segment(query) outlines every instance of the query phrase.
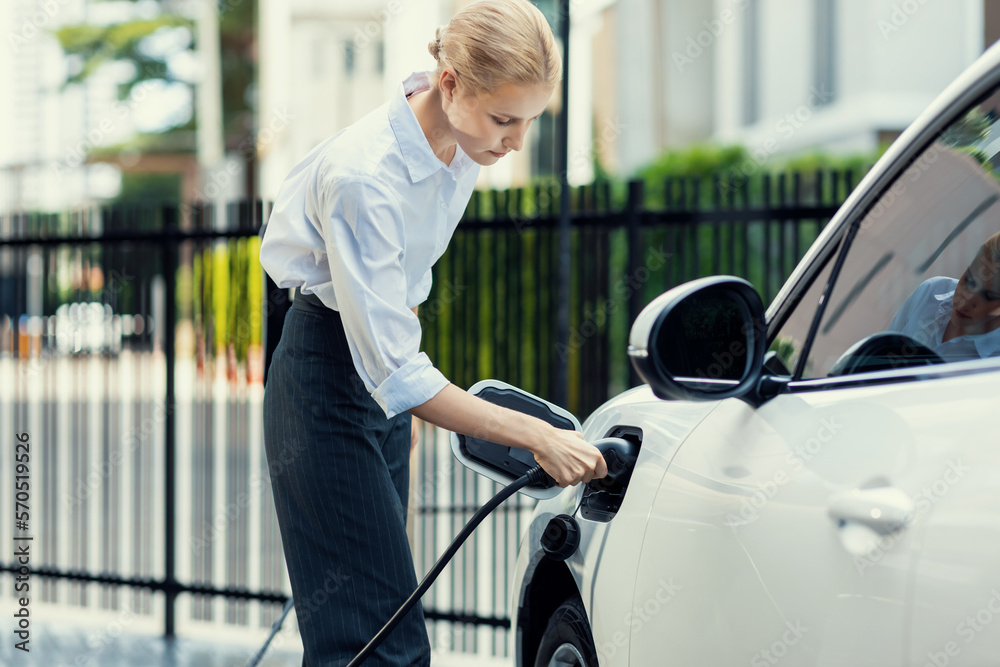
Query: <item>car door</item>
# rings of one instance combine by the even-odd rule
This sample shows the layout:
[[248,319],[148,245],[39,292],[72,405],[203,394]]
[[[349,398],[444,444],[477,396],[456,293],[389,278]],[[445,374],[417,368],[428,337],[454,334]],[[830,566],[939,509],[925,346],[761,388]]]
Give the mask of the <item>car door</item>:
[[957,435],[950,436],[963,442],[952,446],[948,457],[957,463],[953,481],[946,479],[936,480],[927,488],[934,507],[926,518],[919,558],[916,562],[912,599],[912,621],[905,664],[921,666],[977,667],[997,664],[1000,653],[1000,564],[1000,447],[1000,419],[996,418],[1000,380],[996,372],[965,384],[962,395],[946,402],[957,411],[953,419]]
[[650,605],[641,625],[632,625],[629,664],[871,665],[978,664],[1000,653],[1000,617],[1000,593],[1000,453],[1000,393],[999,330],[942,341],[956,296],[984,241],[1000,231],[1000,180],[992,166],[1000,157],[1000,110],[989,72],[906,133],[845,206],[770,309],[768,335],[776,354],[765,371],[775,395],[721,400],[681,446],[657,490],[640,553],[633,608],[641,612],[654,582],[670,576],[680,590],[667,605]]
[[[923,532],[939,504],[960,495],[984,492],[982,481],[996,472],[971,472],[983,443],[995,443],[998,423],[977,413],[988,399],[1000,405],[1000,372],[883,385],[857,385],[779,396],[757,409],[738,399],[724,400],[684,443],[664,477],[653,505],[639,561],[634,609],[648,608],[642,592],[655,590],[654,582],[669,577],[681,591],[631,635],[630,665],[648,665],[666,650],[678,664],[728,664],[893,665],[904,664],[901,652],[907,644],[908,584]],[[997,542],[981,532],[957,543],[926,539],[930,549],[947,552]],[[996,547],[967,551],[978,562],[980,576],[966,583],[983,583],[987,571],[997,575]],[[929,588],[920,601],[925,619],[943,596]],[[964,616],[955,613],[952,624],[937,624],[938,634],[952,633]],[[951,562],[942,558],[936,563],[938,588]],[[981,606],[989,604],[988,585],[980,590]],[[978,491],[962,487],[976,479]],[[944,648],[946,636],[931,647]]]

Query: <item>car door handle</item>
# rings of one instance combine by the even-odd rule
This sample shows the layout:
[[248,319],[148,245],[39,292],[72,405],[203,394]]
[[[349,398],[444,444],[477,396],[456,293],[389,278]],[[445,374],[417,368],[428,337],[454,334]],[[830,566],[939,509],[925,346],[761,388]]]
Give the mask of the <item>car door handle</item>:
[[890,534],[905,528],[913,518],[914,504],[908,494],[895,487],[883,486],[874,488],[854,489],[836,496],[831,500],[828,514],[842,526],[849,521],[862,524],[881,534]]

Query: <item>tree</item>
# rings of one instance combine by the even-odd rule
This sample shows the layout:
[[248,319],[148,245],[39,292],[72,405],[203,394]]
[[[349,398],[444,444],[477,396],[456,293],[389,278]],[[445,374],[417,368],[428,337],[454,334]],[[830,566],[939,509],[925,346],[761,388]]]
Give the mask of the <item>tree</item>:
[[[170,69],[168,58],[178,55],[158,53],[149,46],[168,31],[186,31],[188,52],[193,50],[195,20],[170,11],[170,2],[160,2],[161,12],[155,16],[106,25],[79,24],[62,26],[55,34],[69,59],[71,71],[63,86],[79,84],[91,77],[103,64],[125,62],[133,65],[134,75],[119,86],[119,99],[127,101],[139,85],[153,81],[191,85],[196,83]],[[222,85],[222,110],[224,142],[228,151],[238,150],[250,168],[255,158],[253,135],[255,47],[255,0],[225,0],[219,4],[220,61]],[[191,117],[158,133],[141,134],[125,144],[103,148],[100,153],[106,155],[128,151],[142,154],[194,152],[193,137],[198,128],[196,114],[192,111]],[[254,169],[247,168],[247,192],[255,192]]]

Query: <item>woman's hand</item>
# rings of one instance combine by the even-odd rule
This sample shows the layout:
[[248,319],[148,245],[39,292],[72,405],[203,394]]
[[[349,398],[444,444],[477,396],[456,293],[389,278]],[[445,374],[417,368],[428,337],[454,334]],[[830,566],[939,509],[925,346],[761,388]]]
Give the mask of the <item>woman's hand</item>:
[[592,445],[577,431],[552,427],[543,437],[544,444],[531,448],[536,461],[556,482],[559,487],[571,486],[581,482],[587,483],[596,478],[607,476],[607,465],[600,451]]
[[423,422],[415,416],[412,416],[411,423],[411,436],[410,455],[412,456],[415,447],[419,439],[421,427]]
[[415,418],[418,414],[426,421],[447,430],[468,435],[499,444],[526,449],[534,455],[536,462],[562,487],[568,486],[606,476],[607,466],[599,450],[576,431],[558,428],[543,420],[518,411],[499,406],[469,393],[450,383],[429,401],[408,410]]

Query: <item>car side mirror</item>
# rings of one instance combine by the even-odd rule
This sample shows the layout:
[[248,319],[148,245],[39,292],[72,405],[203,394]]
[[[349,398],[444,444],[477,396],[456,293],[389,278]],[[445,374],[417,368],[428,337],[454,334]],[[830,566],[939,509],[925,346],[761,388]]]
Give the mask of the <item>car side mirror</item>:
[[630,331],[628,355],[639,376],[649,384],[655,396],[664,399],[713,400],[742,395],[755,387],[761,375],[765,349],[766,330],[762,300],[750,283],[743,279],[731,276],[713,276],[688,282],[665,292],[646,306],[636,319]]

